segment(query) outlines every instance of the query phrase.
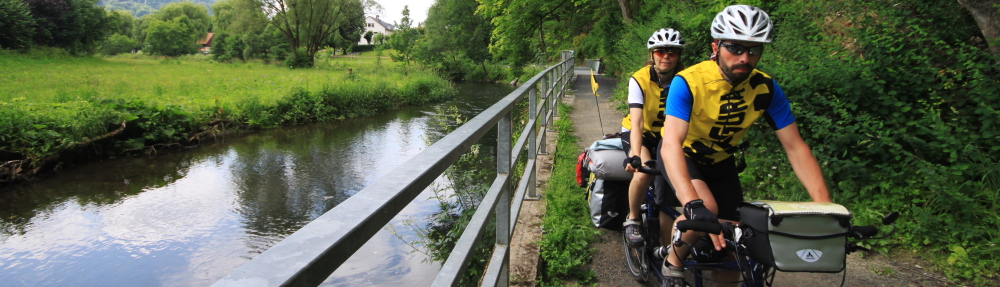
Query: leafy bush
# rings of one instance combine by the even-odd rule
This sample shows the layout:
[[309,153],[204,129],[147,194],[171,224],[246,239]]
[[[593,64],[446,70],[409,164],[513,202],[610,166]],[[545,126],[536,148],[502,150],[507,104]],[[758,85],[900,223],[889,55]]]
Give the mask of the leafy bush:
[[188,23],[192,22],[186,16],[182,15],[176,19],[167,21],[153,20],[149,25],[145,39],[145,46],[144,51],[154,55],[176,56],[198,52],[198,45],[196,43],[198,36]]
[[35,22],[31,15],[26,2],[19,0],[0,0],[0,31],[5,31],[0,36],[0,48],[5,49],[22,50],[26,50],[32,46],[32,37],[34,34],[34,28]]
[[285,66],[292,68],[305,68],[312,67],[313,63],[313,57],[310,56],[304,48],[300,48],[295,51],[289,51],[286,56],[284,60]]
[[138,46],[138,42],[135,40],[126,36],[116,33],[101,43],[99,50],[102,54],[109,55],[115,55],[123,53],[127,53],[133,50]]
[[[995,96],[1000,90],[1000,69],[994,64],[998,59],[987,53],[981,32],[968,12],[938,1],[893,1],[889,3],[873,3],[858,0],[838,3],[788,3],[771,8],[781,28],[775,43],[765,52],[766,70],[777,76],[793,103],[802,133],[822,164],[836,201],[846,204],[864,221],[873,222],[881,214],[895,209],[904,212],[899,224],[905,231],[892,240],[879,242],[880,250],[887,250],[886,244],[901,244],[956,255],[946,272],[951,278],[983,280],[987,277],[996,277],[1000,264],[995,255],[1000,249],[1000,222],[996,180],[1000,149],[995,143],[1000,137],[1000,100]],[[788,175],[769,181],[767,168],[785,160],[780,153],[760,154],[760,164],[747,176],[760,182],[782,181],[784,186],[765,190],[801,190]],[[767,131],[760,131],[752,140],[768,151],[778,151],[776,144]]]
[[[990,55],[981,31],[969,12],[949,2],[925,0],[905,1],[817,0],[744,3],[764,8],[775,22],[775,41],[768,45],[758,68],[775,77],[791,100],[799,129],[819,160],[834,200],[851,208],[859,224],[871,224],[888,211],[901,210],[900,231],[894,238],[870,242],[876,251],[889,251],[898,245],[919,250],[943,268],[951,279],[969,279],[980,285],[997,278],[1000,262],[995,254],[1000,250],[1000,186],[998,182],[1000,103],[1000,70],[997,57]],[[674,27],[682,32],[688,44],[682,56],[687,65],[707,59],[710,36],[708,27],[713,16],[732,1],[705,2],[683,1],[667,3],[651,16],[626,28],[603,62],[621,80],[614,97],[624,102],[627,75],[642,65],[647,55],[642,42],[655,28]],[[792,172],[779,142],[766,124],[757,123],[746,138],[753,143],[749,169],[740,175],[750,198],[793,200],[810,199]]]

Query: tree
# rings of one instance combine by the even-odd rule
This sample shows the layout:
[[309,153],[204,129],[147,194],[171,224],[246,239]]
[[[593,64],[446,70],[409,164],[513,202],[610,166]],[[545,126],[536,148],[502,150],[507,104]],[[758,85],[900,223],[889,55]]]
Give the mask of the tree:
[[130,37],[116,33],[102,42],[99,48],[99,52],[106,55],[113,55],[130,52],[138,46],[138,42]]
[[109,13],[114,20],[115,27],[112,33],[115,33],[132,38],[134,38],[133,31],[135,25],[137,20],[132,14],[127,11],[121,10],[115,10]]
[[144,50],[152,54],[156,54],[168,56],[175,56],[197,52],[197,48],[196,41],[198,40],[192,24],[185,14],[181,16],[169,21],[154,20],[148,25],[145,48]]
[[[619,8],[609,1],[575,0],[546,1],[542,0],[480,0],[482,4],[477,12],[496,26],[493,30],[490,51],[494,57],[504,60],[515,66],[522,66],[533,60],[544,60],[549,55],[554,55],[558,49],[575,47],[572,42],[575,37],[589,32],[600,16],[610,16],[606,12],[609,7]],[[655,5],[645,5],[653,9],[660,9]]]
[[979,26],[989,46],[991,52],[995,57],[1000,57],[1000,1],[994,0],[959,0],[957,1],[971,13]]
[[[545,29],[545,22],[557,20],[569,11],[577,3],[567,0],[556,1],[526,0],[503,1],[499,0],[482,0],[479,12],[485,17],[490,18],[495,28],[492,33],[492,44],[490,48],[491,53],[509,61],[515,66],[522,66],[534,59],[537,54],[547,52]],[[555,25],[552,32],[558,29],[575,28]],[[582,4],[589,1],[578,1]]]
[[113,32],[115,19],[105,11],[102,7],[96,6],[97,0],[26,0],[35,22],[34,43],[41,45],[62,48],[73,54],[83,54],[92,52],[97,44]]
[[366,32],[363,36],[363,37],[366,41],[367,44],[371,45],[372,43],[372,38],[374,34],[374,32],[372,31],[366,31]]
[[630,25],[638,9],[641,5],[642,0],[618,0],[619,5],[622,13],[622,17],[626,24]]
[[205,6],[199,5],[189,1],[175,2],[167,4],[151,15],[152,18],[162,21],[169,21],[177,19],[184,15],[187,19],[185,21],[196,39],[200,39],[204,37],[209,30],[212,22]]
[[300,47],[308,57],[312,57],[323,45],[335,39],[334,35],[339,33],[344,38],[343,31],[361,31],[363,27],[364,8],[361,0],[243,0],[250,1],[252,7],[260,7],[264,12],[271,16],[272,21],[287,41],[291,51],[299,51]]
[[375,34],[373,38],[376,46],[375,46],[374,50],[375,54],[375,62],[377,67],[381,65],[381,59],[384,48],[383,46],[385,41],[384,42],[384,37],[382,34],[378,33],[376,34]]
[[427,65],[437,63],[442,65],[441,70],[458,71],[462,61],[466,59],[480,65],[484,74],[488,75],[485,65],[492,57],[489,51],[490,37],[493,27],[489,20],[475,13],[480,4],[475,0],[439,0],[429,9],[428,18],[424,25],[426,33],[415,56]]
[[410,12],[406,4],[402,12],[403,17],[400,23],[396,23],[396,29],[393,34],[390,35],[389,42],[390,47],[396,51],[397,55],[391,56],[395,60],[400,60],[404,61],[408,64],[412,56],[412,52],[417,36],[418,36],[415,30],[411,26],[413,21],[409,18]]
[[34,26],[35,22],[31,15],[27,4],[20,0],[0,0],[0,31],[4,31],[0,36],[0,48],[8,49],[25,50],[31,47],[32,43],[32,37],[34,33]]

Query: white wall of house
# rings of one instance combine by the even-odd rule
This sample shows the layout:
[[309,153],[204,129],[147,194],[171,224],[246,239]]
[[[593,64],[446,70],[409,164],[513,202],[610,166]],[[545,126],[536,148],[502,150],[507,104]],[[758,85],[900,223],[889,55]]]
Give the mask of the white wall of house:
[[392,34],[394,28],[391,24],[384,21],[378,18],[378,16],[366,16],[365,21],[365,32],[362,33],[362,36],[358,43],[360,45],[365,45],[369,44],[363,36],[368,32],[366,31],[371,31],[377,34],[388,35]]

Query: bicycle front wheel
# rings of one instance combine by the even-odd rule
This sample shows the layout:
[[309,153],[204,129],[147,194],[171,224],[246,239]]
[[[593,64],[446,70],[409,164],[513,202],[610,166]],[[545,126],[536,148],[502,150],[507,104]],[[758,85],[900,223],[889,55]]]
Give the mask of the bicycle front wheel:
[[623,249],[625,256],[626,263],[629,268],[631,274],[636,281],[641,282],[646,282],[649,278],[649,261],[646,253],[647,247],[634,247],[629,243],[626,232],[622,232],[622,239]]

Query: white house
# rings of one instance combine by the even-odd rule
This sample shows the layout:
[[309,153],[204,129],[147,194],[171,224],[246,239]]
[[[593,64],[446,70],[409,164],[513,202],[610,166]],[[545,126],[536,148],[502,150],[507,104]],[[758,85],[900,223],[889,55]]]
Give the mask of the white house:
[[357,44],[364,45],[369,44],[363,36],[363,35],[369,31],[371,31],[376,34],[389,35],[395,30],[395,27],[387,22],[380,20],[378,15],[373,16],[366,16],[365,23],[365,32],[362,33],[362,37]]

